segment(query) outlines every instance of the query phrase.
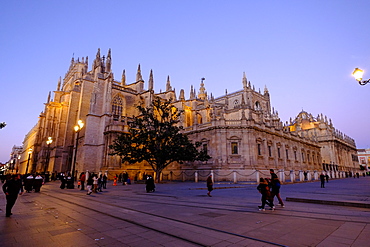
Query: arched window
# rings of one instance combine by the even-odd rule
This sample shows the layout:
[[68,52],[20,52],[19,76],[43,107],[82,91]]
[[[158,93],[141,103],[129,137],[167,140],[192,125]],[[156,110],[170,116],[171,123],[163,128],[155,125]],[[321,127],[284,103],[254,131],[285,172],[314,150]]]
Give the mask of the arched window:
[[192,126],[191,117],[191,110],[187,109],[185,109],[185,116],[186,120],[185,118],[186,123],[186,127],[188,127]]
[[257,102],[256,100],[255,105],[255,110],[261,110],[261,106],[258,100]]
[[113,120],[118,121],[122,115],[123,107],[123,99],[118,95],[114,97],[112,104],[112,112]]
[[228,142],[230,146],[229,145],[230,151],[228,152],[232,155],[239,155],[241,150],[240,149],[241,142],[241,138],[240,138],[236,136],[232,136],[229,140],[228,138]]
[[234,102],[234,108],[238,108],[239,106],[239,102],[237,98]]

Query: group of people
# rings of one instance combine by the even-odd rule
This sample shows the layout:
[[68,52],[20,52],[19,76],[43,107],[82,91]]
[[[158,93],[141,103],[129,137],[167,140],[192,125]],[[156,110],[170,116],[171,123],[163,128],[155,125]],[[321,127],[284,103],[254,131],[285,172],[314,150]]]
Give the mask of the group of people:
[[41,174],[38,173],[34,174],[27,174],[22,176],[19,174],[11,174],[13,175],[7,174],[2,180],[3,184],[2,189],[6,196],[6,217],[10,217],[12,214],[12,209],[17,199],[18,195],[23,194],[24,190],[29,193],[34,192],[40,192],[41,188],[45,181],[45,178]]
[[270,169],[270,173],[271,177],[269,178],[260,178],[260,181],[258,187],[257,185],[257,189],[261,195],[261,202],[262,204],[258,207],[260,211],[265,211],[265,207],[266,203],[270,207],[271,211],[275,209],[274,202],[275,195],[278,200],[279,204],[281,207],[285,207],[283,201],[280,196],[280,191],[281,183],[276,174],[275,174],[273,169]]
[[[81,172],[78,179],[77,183],[77,187],[81,190],[85,190],[85,185],[86,183],[87,195],[89,195],[94,192],[95,193],[104,191],[101,189],[106,189],[107,181],[107,176],[104,174],[89,173]],[[70,173],[69,172],[66,176],[62,172],[59,176],[59,178],[61,182],[60,188],[63,189],[67,188],[68,189],[74,189],[74,179],[72,179],[72,177]]]
[[[259,210],[261,211],[265,211],[265,207],[266,203],[270,207],[271,211],[275,209],[274,202],[275,195],[278,200],[279,204],[281,207],[285,207],[283,200],[281,199],[280,192],[281,183],[277,175],[275,174],[273,169],[270,169],[270,173],[271,177],[269,178],[260,178],[259,185],[258,184],[257,189],[261,195],[261,201],[262,205],[258,206]],[[208,197],[212,197],[211,193],[213,190],[213,183],[212,174],[208,176],[206,183],[208,192],[207,193]]]
[[257,185],[257,189],[261,194],[261,201],[262,205],[258,206],[259,210],[261,211],[265,211],[265,207],[266,203],[270,207],[271,211],[275,209],[274,202],[275,195],[278,200],[279,204],[281,207],[285,207],[283,200],[281,199],[280,192],[281,183],[276,174],[275,174],[273,169],[270,169],[270,173],[271,177],[269,178],[260,178],[260,182],[258,186]]
[[31,174],[26,175],[24,179],[23,178],[23,183],[25,191],[29,193],[33,191],[36,192],[40,192],[40,190],[42,186],[44,183],[44,176],[43,178],[40,174],[36,173],[35,175]]
[[131,179],[129,177],[128,173],[125,171],[121,173],[117,176],[116,174],[117,179],[118,177],[118,182],[122,183],[124,185],[131,184]]

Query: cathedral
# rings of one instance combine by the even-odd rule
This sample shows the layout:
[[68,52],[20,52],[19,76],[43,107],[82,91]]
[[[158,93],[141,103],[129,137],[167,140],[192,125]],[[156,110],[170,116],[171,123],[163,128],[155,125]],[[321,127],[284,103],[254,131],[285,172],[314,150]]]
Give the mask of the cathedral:
[[179,179],[186,180],[203,179],[212,171],[219,180],[229,181],[238,176],[237,180],[255,180],[255,171],[266,172],[271,168],[292,174],[304,171],[312,174],[326,171],[336,178],[348,173],[356,172],[359,168],[354,140],[334,128],[331,120],[321,114],[316,118],[304,111],[300,112],[294,120],[284,123],[280,119],[277,111],[271,106],[269,90],[265,88],[262,92],[254,88],[243,73],[240,91],[217,97],[207,93],[203,77],[197,90],[191,86],[190,94],[187,98],[182,88],[177,96],[168,76],[165,92],[154,93],[154,82],[152,70],[146,84],[142,76],[140,64],[136,72],[136,81],[126,82],[126,73],[124,69],[120,80],[116,80],[112,71],[112,57],[110,49],[106,57],[101,55],[99,49],[89,71],[88,57],[84,58],[72,59],[70,66],[64,78],[60,78],[53,94],[49,93],[46,103],[37,123],[25,137],[19,165],[19,173],[34,172],[106,172],[110,178],[126,170],[132,178],[139,178],[144,174],[154,173],[146,163],[132,165],[124,164],[118,156],[111,156],[109,147],[118,135],[127,131],[129,122],[138,115],[137,104],[149,106],[154,98],[172,99],[174,106],[183,112],[180,123],[184,132],[194,142],[198,141],[212,158],[206,162],[197,162],[174,163],[168,166],[163,172],[163,179]]

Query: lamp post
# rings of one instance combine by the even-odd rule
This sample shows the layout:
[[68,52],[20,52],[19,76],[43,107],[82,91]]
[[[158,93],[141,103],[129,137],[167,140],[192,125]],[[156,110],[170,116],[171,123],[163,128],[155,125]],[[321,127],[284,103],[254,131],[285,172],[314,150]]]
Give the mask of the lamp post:
[[361,85],[365,85],[370,82],[370,79],[366,80],[362,80],[363,78],[364,71],[358,68],[355,68],[354,72],[352,74],[359,83]]
[[30,148],[28,152],[28,157],[26,169],[26,173],[25,174],[29,173],[28,172],[29,163],[31,154],[32,154],[32,148]]
[[47,153],[46,162],[44,168],[44,174],[46,174],[46,171],[49,165],[50,155],[50,144],[53,142],[52,137],[48,137],[48,140],[46,141],[47,147]]
[[21,158],[21,155],[18,155],[17,159],[16,172],[17,173],[18,173],[19,167],[19,162]]
[[72,175],[71,177],[72,181],[72,187],[70,188],[74,188],[74,181],[75,169],[77,154],[78,144],[79,134],[83,127],[84,127],[84,122],[83,124],[82,120],[78,120],[78,121],[77,125],[74,126],[74,130],[76,133],[76,144],[75,148],[74,159],[72,165],[71,171]]
[[12,159],[11,162],[11,173],[13,173],[15,166],[15,160],[17,159]]

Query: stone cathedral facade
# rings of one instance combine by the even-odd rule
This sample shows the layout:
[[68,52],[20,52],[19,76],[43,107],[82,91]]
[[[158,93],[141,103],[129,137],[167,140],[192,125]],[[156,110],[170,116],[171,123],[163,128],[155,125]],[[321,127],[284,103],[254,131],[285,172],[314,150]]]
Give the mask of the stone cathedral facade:
[[[186,97],[182,88],[177,96],[168,76],[165,92],[154,93],[154,80],[152,70],[146,84],[139,65],[136,74],[136,80],[130,83],[126,82],[126,73],[124,69],[120,80],[116,80],[112,71],[112,58],[110,49],[106,57],[101,55],[99,49],[89,71],[88,57],[71,61],[70,67],[64,77],[59,79],[56,90],[53,94],[49,93],[48,99],[36,125],[26,136],[23,145],[23,153],[20,162],[20,172],[24,173],[28,164],[28,171],[70,172],[74,164],[77,171],[107,172],[110,176],[127,170],[131,177],[139,177],[144,173],[151,173],[151,168],[144,163],[129,166],[121,163],[120,157],[109,155],[109,146],[117,136],[127,130],[129,121],[139,114],[135,105],[142,104],[148,106],[155,97],[173,100],[175,106],[183,112],[180,123],[192,141],[201,141],[211,158],[208,162],[196,162],[170,165],[164,172],[165,179],[186,172],[191,177],[198,171],[197,175],[202,173],[217,172],[220,177],[229,177],[231,171],[236,172],[246,179],[257,170],[262,171],[272,168],[283,171],[331,171],[336,177],[338,172],[355,172],[359,166],[355,156],[357,151],[353,140],[336,130],[331,122],[322,116],[314,118],[308,113],[302,111],[294,121],[283,123],[280,119],[277,111],[271,106],[269,90],[265,88],[263,92],[255,90],[244,74],[241,81],[241,90],[218,97],[208,95],[202,78],[198,92],[191,85],[190,96]],[[79,119],[85,126],[77,133],[73,130]],[[47,144],[48,137],[52,137],[53,143]]]

